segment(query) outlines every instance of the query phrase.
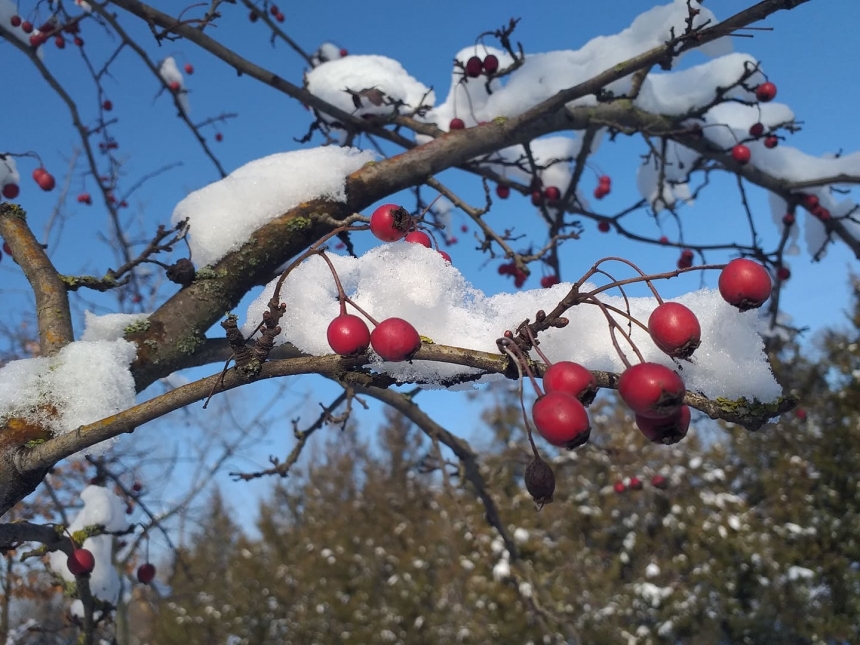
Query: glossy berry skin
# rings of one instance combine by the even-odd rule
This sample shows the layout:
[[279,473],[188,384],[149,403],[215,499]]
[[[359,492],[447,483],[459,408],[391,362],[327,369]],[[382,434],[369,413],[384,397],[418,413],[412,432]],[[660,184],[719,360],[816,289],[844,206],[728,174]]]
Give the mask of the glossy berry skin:
[[465,71],[467,76],[474,78],[479,77],[483,71],[483,61],[477,56],[472,56],[467,61],[465,65]]
[[450,122],[449,126],[449,130],[461,130],[465,129],[465,123],[462,119],[455,117]]
[[760,307],[770,296],[772,287],[770,276],[765,268],[757,262],[744,258],[736,258],[727,264],[720,273],[718,284],[719,290],[725,301],[743,311]]
[[559,201],[561,197],[561,193],[559,188],[555,186],[548,186],[544,192],[546,199],[550,202],[555,202]]
[[507,199],[510,194],[510,187],[505,185],[496,185],[496,192],[497,196],[501,199]]
[[618,392],[625,404],[638,415],[651,418],[667,417],[675,413],[682,404],[686,389],[682,380],[674,371],[660,364],[645,362],[628,367],[621,375],[618,382]]
[[351,314],[342,314],[333,319],[327,329],[327,341],[334,352],[342,356],[352,356],[365,351],[370,344],[370,332],[367,325],[363,319]]
[[538,399],[534,404],[532,410],[533,421],[538,432],[547,442],[555,446],[571,449],[575,448],[587,442],[590,434],[590,424],[587,412],[581,402],[571,395],[564,392],[557,391],[548,393]]
[[756,98],[762,102],[768,102],[774,99],[778,91],[774,83],[768,81],[759,85],[755,90]]
[[396,241],[402,239],[407,233],[411,227],[412,223],[412,219],[408,212],[402,207],[398,205],[389,203],[381,206],[374,210],[370,218],[370,229],[374,236],[383,241],[388,242]]
[[14,199],[20,194],[20,189],[18,185],[14,183],[8,183],[3,186],[2,190],[2,194],[5,199]]
[[689,358],[700,344],[701,332],[700,324],[695,314],[688,308],[680,303],[664,302],[653,310],[648,321],[648,330],[652,339],[659,349],[670,356],[682,359]]
[[75,548],[73,554],[67,558],[67,566],[70,572],[76,576],[87,575],[93,571],[95,564],[95,560],[93,555],[88,549],[80,548]]
[[557,391],[566,393],[574,397],[585,405],[591,404],[597,392],[597,385],[593,374],[585,367],[575,362],[569,361],[559,361],[550,366],[545,372],[543,378],[544,389],[548,393]]
[[137,580],[143,584],[150,584],[155,576],[156,570],[154,566],[150,563],[145,563],[138,568],[137,573]]
[[[651,442],[667,445],[675,444],[685,437],[688,431],[691,418],[690,408],[686,405],[682,405],[674,415],[660,419],[651,418],[636,414],[635,419],[638,428]],[[652,484],[656,485],[652,478]]]
[[431,239],[428,234],[422,231],[412,231],[405,236],[405,241],[409,243],[419,244],[424,246],[427,248],[432,248],[432,243]]
[[33,178],[42,189],[47,192],[53,190],[56,184],[54,177],[43,167],[38,167],[33,172]]
[[396,317],[381,321],[370,334],[371,347],[383,360],[395,362],[407,360],[418,350],[421,344],[421,340],[417,330],[407,321]]
[[748,147],[742,144],[737,144],[732,148],[731,153],[732,158],[738,163],[743,165],[749,162],[751,158],[751,153]]
[[488,54],[482,62],[482,67],[484,72],[488,75],[492,75],[498,70],[499,66],[499,61],[497,57],[492,54]]

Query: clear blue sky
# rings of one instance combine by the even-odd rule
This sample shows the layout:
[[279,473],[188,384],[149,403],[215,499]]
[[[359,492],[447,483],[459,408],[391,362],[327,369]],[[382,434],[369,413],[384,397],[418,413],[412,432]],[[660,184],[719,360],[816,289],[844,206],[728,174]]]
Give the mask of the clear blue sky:
[[[284,29],[308,51],[329,40],[356,54],[379,54],[398,59],[410,73],[443,97],[447,93],[453,55],[482,32],[498,28],[513,16],[523,18],[515,35],[528,53],[576,48],[595,36],[614,33],[627,26],[640,11],[659,3],[635,0],[524,3],[510,0],[459,2],[445,0],[421,6],[369,0],[360,3],[337,0],[326,3],[284,3]],[[789,143],[813,154],[860,150],[860,131],[855,126],[858,85],[853,63],[860,58],[856,27],[860,22],[860,4],[850,0],[814,0],[794,10],[777,14],[765,24],[774,31],[756,31],[753,38],[734,38],[736,50],[752,53],[779,88],[778,100],[790,105],[804,126]],[[129,50],[122,53],[104,83],[118,122],[111,127],[127,160],[125,187],[166,164],[179,161],[184,165],[149,182],[130,198],[129,221],[139,240],[150,234],[158,223],[167,223],[174,206],[186,193],[218,178],[212,163],[204,157],[190,132],[174,115],[168,96],[155,97],[159,86]],[[195,74],[187,79],[194,122],[233,112],[238,117],[204,131],[228,171],[261,156],[298,147],[293,138],[305,134],[310,114],[296,103],[247,78],[238,78],[210,55],[183,41],[155,47],[147,29],[119,13],[123,24],[142,41],[154,60],[170,55],[195,66]],[[28,60],[8,44],[0,43],[5,98],[0,126],[0,151],[37,150],[62,185],[76,140],[67,109],[41,79]],[[791,260],[793,276],[784,294],[783,307],[800,326],[816,328],[839,320],[847,300],[847,270],[857,263],[844,247],[836,244],[821,263],[813,264],[806,251]],[[107,220],[103,208],[77,205],[73,197],[86,186],[95,195],[93,182],[77,172],[70,177],[70,198],[64,206],[69,218],[61,237],[51,238],[51,255],[62,272],[101,272],[117,262],[99,241]],[[283,44],[271,47],[264,26],[250,24],[241,5],[220,5],[225,17],[209,34],[291,81],[300,83],[304,62]],[[625,255],[652,272],[674,268],[677,251],[644,247],[598,232],[588,223],[585,238],[566,247],[563,277],[572,280],[602,255]],[[724,239],[726,229],[742,227],[745,219],[735,192],[716,186],[683,213],[690,240]],[[619,209],[637,199],[634,171],[644,148],[638,140],[603,145],[594,161],[613,176],[613,193],[604,203]],[[98,114],[93,85],[73,45],[60,52],[48,43],[45,61],[66,84],[88,123]],[[470,433],[477,425],[477,409],[460,394],[427,394],[431,413],[456,432]],[[497,275],[495,264],[481,269],[483,260],[460,233],[461,243],[449,250],[457,266],[488,294],[513,287]],[[29,179],[34,163],[18,161],[24,179],[20,203],[29,211],[31,225],[40,237],[55,206],[58,192],[42,194]],[[19,270],[5,258],[0,263],[0,322],[14,325],[27,290]],[[115,44],[106,40],[94,24],[83,26],[88,52],[98,66]],[[771,240],[775,234],[764,194],[753,190],[750,203],[763,223],[759,228]],[[533,208],[523,199],[511,199],[501,207],[504,219],[533,218]],[[285,425],[261,450],[260,462],[271,452],[285,454],[292,437]],[[722,19],[753,4],[752,0],[725,0],[707,3]],[[698,276],[675,280],[666,285],[667,296],[701,286]],[[99,305],[99,314],[112,310],[112,301],[86,293],[78,309]],[[476,185],[468,179],[451,179],[452,186],[476,196]],[[306,384],[295,383],[290,400],[299,406],[305,400]],[[152,4],[171,12],[176,3],[161,1]],[[310,405],[330,399],[331,394],[315,394]],[[222,143],[212,141],[217,130],[225,135]]]

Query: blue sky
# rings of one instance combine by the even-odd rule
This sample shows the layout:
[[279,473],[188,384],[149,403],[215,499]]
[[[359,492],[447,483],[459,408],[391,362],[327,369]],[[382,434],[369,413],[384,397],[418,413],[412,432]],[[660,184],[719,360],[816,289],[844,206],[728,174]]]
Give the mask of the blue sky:
[[[578,48],[591,38],[623,29],[643,10],[657,3],[635,0],[522,3],[506,0],[463,3],[449,0],[414,6],[371,0],[359,3],[335,1],[324,4],[284,3],[284,29],[308,51],[329,40],[355,54],[379,54],[398,59],[409,72],[443,98],[448,92],[453,54],[474,42],[476,35],[499,28],[512,17],[522,18],[514,36],[529,53]],[[860,22],[860,5],[850,0],[813,0],[804,6],[777,14],[764,24],[774,30],[749,32],[754,38],[735,37],[735,49],[755,55],[779,89],[778,100],[790,105],[804,126],[789,143],[812,154],[860,150],[860,131],[855,126],[858,85],[852,65],[860,56],[856,27]],[[202,154],[189,130],[175,117],[168,96],[157,96],[158,85],[130,51],[123,51],[103,84],[118,122],[112,127],[125,161],[126,186],[169,163],[179,162],[183,165],[148,182],[129,199],[128,217],[136,238],[143,239],[160,223],[167,223],[175,205],[185,194],[218,178],[213,166]],[[155,46],[147,29],[119,13],[122,24],[142,42],[154,61],[168,55],[195,66],[195,74],[187,79],[194,122],[229,113],[237,116],[203,130],[228,172],[257,157],[298,147],[293,138],[303,136],[310,122],[309,113],[295,102],[248,78],[239,78],[210,55],[183,41]],[[67,109],[18,50],[0,42],[0,63],[6,95],[0,127],[0,151],[37,151],[61,185],[77,142]],[[838,243],[820,263],[812,263],[806,250],[791,260],[793,276],[783,294],[783,308],[799,326],[816,328],[839,321],[847,303],[847,272],[857,261]],[[62,272],[102,272],[117,262],[100,241],[107,223],[104,208],[79,206],[73,197],[84,188],[95,194],[92,178],[83,178],[81,163],[70,177],[70,199],[63,205],[68,218],[61,235],[49,238],[52,257]],[[263,25],[250,23],[241,5],[222,5],[224,17],[210,35],[299,85],[304,62],[282,43],[272,48]],[[563,278],[574,279],[603,255],[624,255],[652,272],[673,269],[678,251],[643,246],[598,232],[588,222],[584,238],[564,248]],[[735,227],[743,227],[744,215],[735,191],[719,183],[683,214],[690,239],[705,242],[722,239]],[[613,177],[613,192],[604,202],[614,211],[637,199],[634,172],[644,148],[639,140],[621,140],[616,144],[605,143],[593,161]],[[98,103],[91,80],[73,45],[60,52],[48,43],[45,61],[69,89],[87,123],[96,119]],[[467,243],[468,234],[458,234],[460,243],[449,249],[456,265],[488,294],[513,287]],[[425,397],[432,415],[458,433],[478,427],[477,407],[460,394],[429,393]],[[58,192],[43,194],[29,179],[35,163],[18,161],[23,178],[20,202],[29,212],[31,225],[40,237],[56,206]],[[0,322],[13,325],[29,297],[20,272],[6,257],[0,264]],[[334,390],[310,380],[292,385],[284,403],[304,412],[332,398]],[[83,25],[87,52],[98,65],[116,44],[91,23]],[[502,221],[534,223],[533,209],[525,199],[513,198],[499,207]],[[775,239],[765,194],[751,191],[751,204],[768,239]],[[285,434],[272,435],[255,456],[261,464],[269,453],[286,453],[292,437],[284,420]],[[667,282],[664,294],[669,297],[700,286],[700,275]],[[76,305],[79,310],[95,307],[100,314],[115,310],[110,300],[87,293]],[[722,19],[754,3],[725,0],[708,4]],[[450,184],[467,196],[478,196],[479,185],[468,178],[450,177]],[[154,6],[173,11],[174,2],[153,2]],[[716,286],[716,274],[706,277],[706,284]],[[215,132],[223,132],[223,142],[214,143]]]

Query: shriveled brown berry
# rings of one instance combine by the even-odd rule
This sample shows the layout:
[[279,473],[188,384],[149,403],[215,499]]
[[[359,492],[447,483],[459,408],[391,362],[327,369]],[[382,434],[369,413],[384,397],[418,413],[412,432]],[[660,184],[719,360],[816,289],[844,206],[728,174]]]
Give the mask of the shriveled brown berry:
[[539,510],[544,505],[553,502],[553,495],[555,487],[555,479],[554,474],[550,466],[539,456],[535,456],[528,466],[525,472],[525,481],[527,490],[532,497]]
[[190,259],[182,258],[166,269],[166,275],[169,280],[184,287],[190,285],[194,280],[196,275],[194,266]]

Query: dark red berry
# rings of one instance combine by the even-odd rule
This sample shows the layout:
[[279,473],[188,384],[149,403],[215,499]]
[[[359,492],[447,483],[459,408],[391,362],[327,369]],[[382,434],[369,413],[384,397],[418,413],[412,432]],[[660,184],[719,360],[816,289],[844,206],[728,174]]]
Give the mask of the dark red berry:
[[143,584],[150,584],[155,576],[156,570],[154,566],[150,563],[145,563],[138,568],[137,573],[137,579]]
[[488,75],[495,74],[499,67],[499,61],[497,57],[492,54],[488,54],[484,59],[482,63],[483,71]]
[[682,405],[675,413],[668,417],[660,418],[647,417],[637,414],[635,420],[638,428],[652,442],[667,445],[675,444],[686,436],[691,418],[690,408],[686,405]]
[[789,212],[784,215],[782,219],[783,225],[790,226],[794,224],[796,220],[794,213]]
[[784,266],[780,266],[777,270],[777,279],[780,281],[784,281],[788,280],[791,276],[790,270]]
[[497,196],[501,199],[507,199],[510,194],[510,186],[500,184],[496,186],[496,192]]
[[764,133],[765,127],[762,123],[758,122],[752,125],[749,129],[749,134],[754,137],[760,137]]
[[777,147],[779,141],[777,137],[772,135],[765,138],[764,143],[764,147],[771,149]]
[[19,186],[15,183],[8,183],[3,186],[2,190],[2,194],[4,198],[9,199],[15,199],[19,195],[20,191]]
[[651,479],[651,485],[659,489],[665,489],[667,486],[667,480],[663,475],[659,474],[654,474]]
[[43,167],[39,167],[34,170],[32,175],[37,184],[46,192],[53,190],[56,184],[54,177]]
[[540,206],[543,202],[544,197],[542,192],[538,190],[532,192],[531,197],[531,203],[536,206]]
[[609,222],[605,220],[601,220],[598,224],[598,230],[601,232],[606,233],[610,231],[611,230],[611,226]]
[[555,275],[548,275],[542,277],[540,283],[543,288],[550,288],[555,285],[560,283],[560,279]]
[[561,197],[561,193],[559,188],[555,186],[549,186],[545,189],[544,194],[546,198],[550,203],[559,201]]
[[10,24],[14,27],[18,28],[17,27],[21,26],[22,22],[22,21],[21,17],[17,15],[13,15],[10,19]]
[[479,77],[483,71],[483,61],[477,56],[472,56],[467,61],[465,67],[466,75],[473,78]]
[[465,129],[465,123],[462,119],[455,117],[450,122],[449,126],[449,130],[460,130]]
[[636,477],[631,477],[629,481],[629,488],[632,490],[640,490],[643,488],[643,484],[641,480]]

